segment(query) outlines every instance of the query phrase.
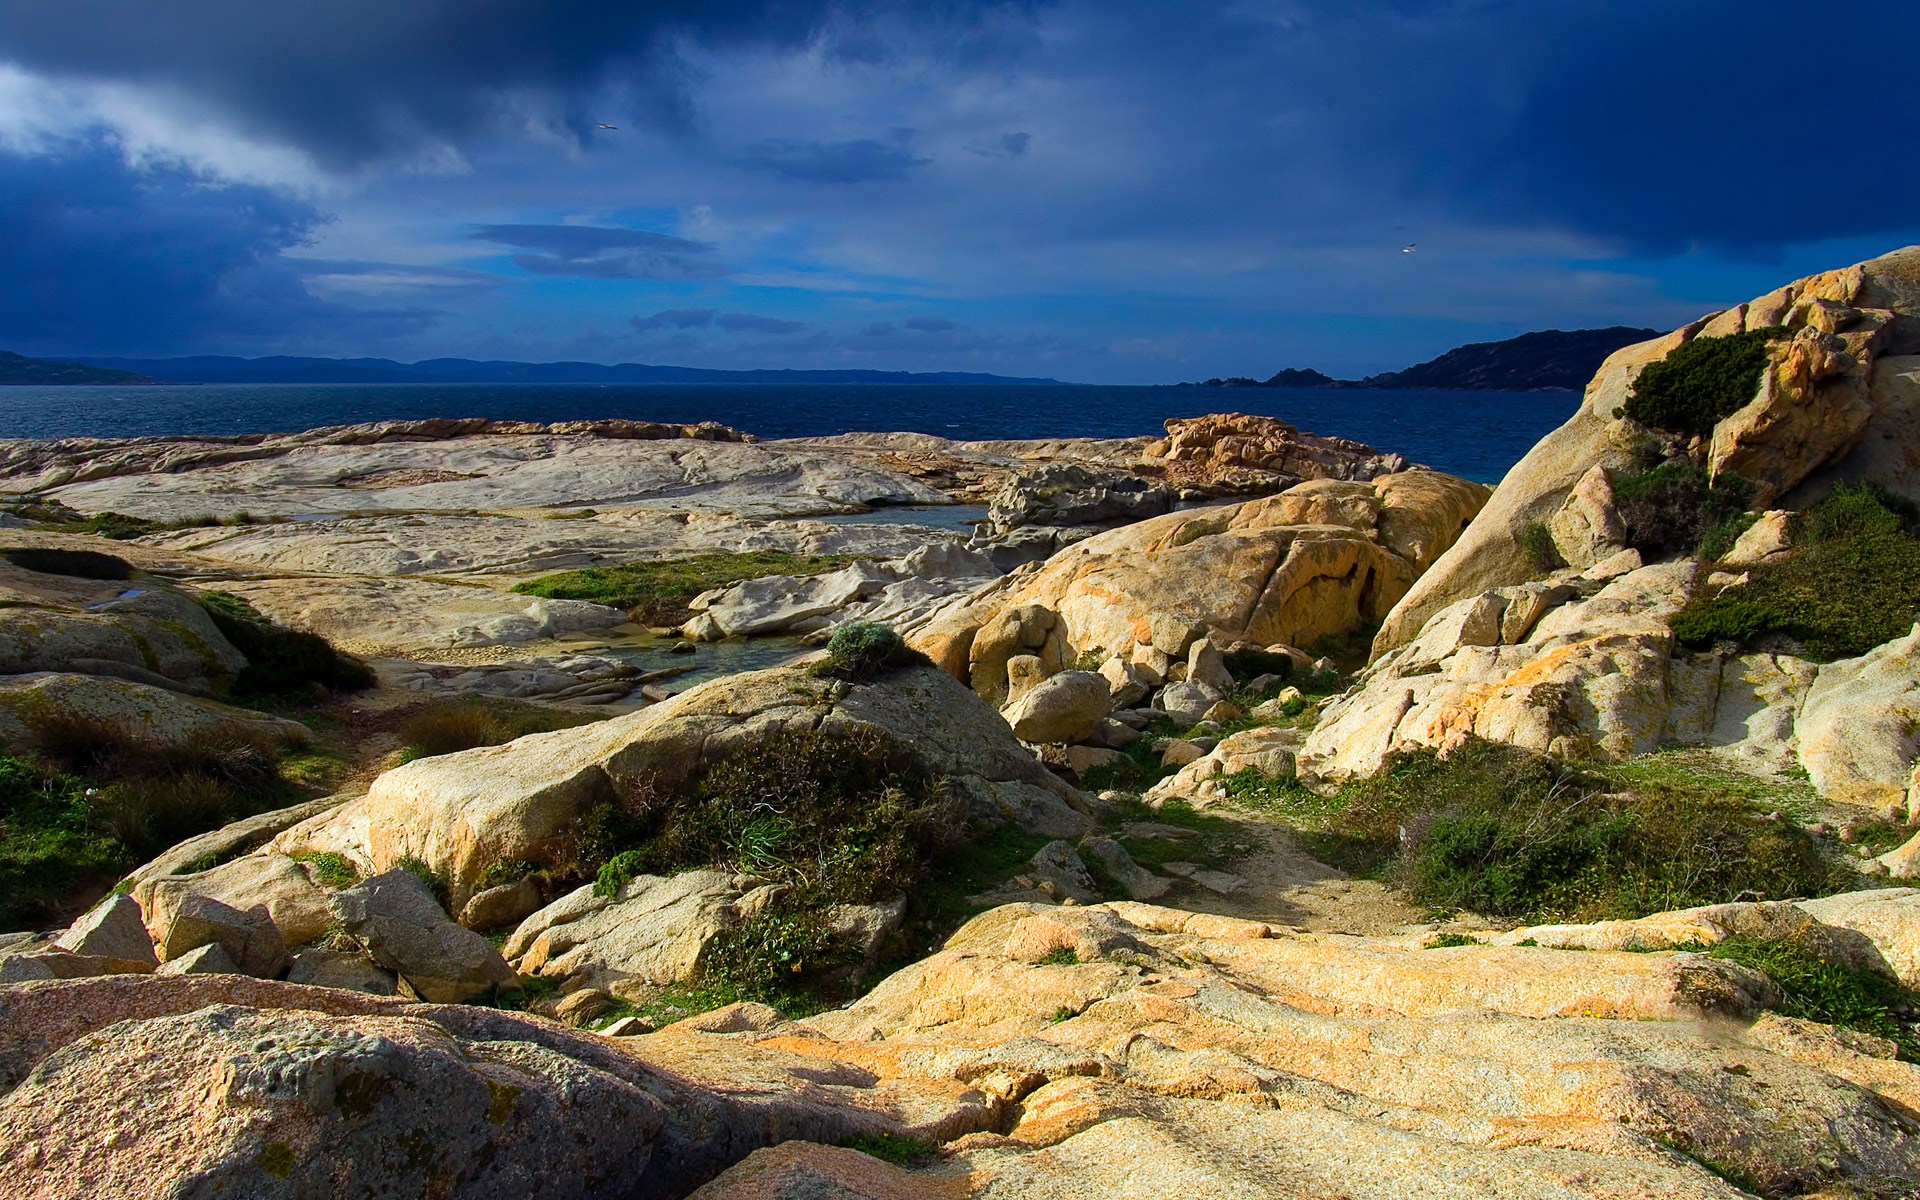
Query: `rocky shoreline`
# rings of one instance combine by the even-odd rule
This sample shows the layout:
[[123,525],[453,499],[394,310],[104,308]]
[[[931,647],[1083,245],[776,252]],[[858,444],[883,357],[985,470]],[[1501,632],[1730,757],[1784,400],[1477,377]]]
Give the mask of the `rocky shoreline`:
[[[1369,447],[1234,413],[1170,422],[1163,438],[965,443],[906,433],[764,442],[714,424],[398,422],[268,437],[0,443],[0,884],[0,1171],[13,1195],[788,1197],[1900,1197],[1920,1174],[1920,632],[1920,424],[1920,247],[1799,282],[1608,358],[1575,415],[1490,490]],[[979,506],[973,525],[885,517]]]

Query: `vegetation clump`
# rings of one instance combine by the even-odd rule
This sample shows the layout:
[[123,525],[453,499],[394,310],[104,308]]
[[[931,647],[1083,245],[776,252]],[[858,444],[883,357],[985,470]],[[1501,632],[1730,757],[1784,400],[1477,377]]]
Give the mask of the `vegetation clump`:
[[1623,409],[1624,415],[1648,427],[1678,434],[1695,435],[1708,434],[1718,422],[1755,399],[1769,358],[1768,344],[1785,332],[1779,329],[1765,329],[1717,337],[1697,337],[1673,349],[1665,359],[1646,365],[1635,379]]
[[1714,958],[1731,961],[1761,971],[1773,981],[1784,999],[1774,1009],[1783,1015],[1854,1030],[1894,1042],[1905,1061],[1920,1062],[1920,1033],[1916,1033],[1915,1020],[1920,1018],[1920,1000],[1892,980],[1866,970],[1839,965],[1817,956],[1796,940],[1733,936],[1711,946],[1695,947]]
[[870,682],[890,668],[911,665],[926,665],[928,661],[925,656],[909,648],[899,634],[890,627],[876,622],[855,621],[846,623],[835,629],[828,642],[826,658],[814,668],[815,675],[853,682]]
[[0,925],[13,930],[47,919],[64,898],[91,883],[105,885],[124,867],[127,857],[125,847],[101,830],[98,814],[83,782],[14,756],[0,756]]
[[1795,524],[1793,553],[1785,561],[1748,567],[1748,582],[1715,595],[1698,597],[1671,620],[1674,633],[1684,644],[1699,646],[1725,642],[1748,645],[1771,635],[1795,641],[1806,656],[1821,661],[1855,656],[1907,632],[1920,614],[1920,538],[1909,532],[1914,510],[1911,503],[1870,484],[1842,485]]
[[1544,755],[1507,745],[1470,741],[1444,757],[1429,749],[1396,754],[1381,775],[1350,785],[1323,807],[1317,849],[1347,866],[1385,871],[1422,904],[1465,909],[1521,920],[1633,918],[1661,911],[1746,898],[1778,898],[1824,894],[1847,884],[1846,869],[1827,858],[1814,838],[1792,823],[1762,816],[1740,795],[1653,781],[1629,791],[1611,791],[1605,778]]
[[425,706],[408,718],[401,731],[403,762],[488,746],[501,745],[527,735],[569,728],[606,719],[601,714],[585,715],[533,703],[492,697]]
[[1751,522],[1747,509],[1754,491],[1751,482],[1727,472],[1711,479],[1704,469],[1682,461],[1668,461],[1650,470],[1614,479],[1612,485],[1616,506],[1626,530],[1627,545],[1650,554],[1691,553],[1708,541],[1731,543],[1725,532],[1741,521]]
[[237,697],[262,699],[311,697],[329,692],[359,691],[375,685],[374,672],[363,662],[339,652],[321,636],[276,625],[240,597],[218,591],[203,594],[201,604],[223,636],[249,660],[230,686]]
[[1532,521],[1522,529],[1518,538],[1519,547],[1535,570],[1541,574],[1547,574],[1563,568],[1567,565],[1554,540],[1548,524],[1543,521]]
[[692,616],[688,603],[701,592],[766,575],[804,576],[825,573],[856,561],[856,555],[798,555],[782,551],[752,551],[737,553],[714,553],[667,561],[598,566],[554,574],[516,585],[513,591],[544,598],[585,600],[627,610],[635,621],[654,626],[678,626]]

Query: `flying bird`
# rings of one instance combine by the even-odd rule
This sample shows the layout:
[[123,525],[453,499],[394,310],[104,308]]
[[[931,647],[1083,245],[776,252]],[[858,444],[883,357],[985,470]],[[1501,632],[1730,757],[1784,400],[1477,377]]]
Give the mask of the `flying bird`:
[[618,126],[602,122],[603,123],[597,123],[597,128],[603,130],[617,130]]
[[1416,243],[1415,245],[1410,243],[1402,249],[1401,253],[1406,254],[1416,253],[1417,249]]

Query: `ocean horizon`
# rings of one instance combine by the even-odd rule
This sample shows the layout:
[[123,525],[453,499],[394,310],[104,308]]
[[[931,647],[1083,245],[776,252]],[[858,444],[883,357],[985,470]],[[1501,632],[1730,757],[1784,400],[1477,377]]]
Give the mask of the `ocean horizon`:
[[615,418],[676,422],[716,421],[767,439],[822,436],[853,432],[917,432],[960,440],[1149,436],[1161,433],[1168,419],[1231,411],[1276,417],[1308,432],[1357,440],[1430,467],[1493,484],[1541,437],[1573,415],[1579,392],[1213,388],[1101,385],[577,384],[167,384],[0,387],[0,438],[207,436],[277,433],[382,420],[466,417],[547,422]]

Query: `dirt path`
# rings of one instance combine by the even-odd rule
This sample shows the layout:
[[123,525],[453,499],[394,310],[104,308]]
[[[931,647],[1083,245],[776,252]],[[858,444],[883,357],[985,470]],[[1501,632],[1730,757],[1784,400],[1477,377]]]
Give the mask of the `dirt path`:
[[1224,807],[1207,809],[1207,813],[1235,826],[1234,852],[1222,869],[1247,881],[1226,895],[1185,880],[1157,903],[1199,912],[1240,917],[1315,932],[1336,932],[1370,936],[1394,936],[1427,929],[1479,927],[1477,921],[1436,921],[1379,881],[1355,878],[1304,853],[1286,826]]

